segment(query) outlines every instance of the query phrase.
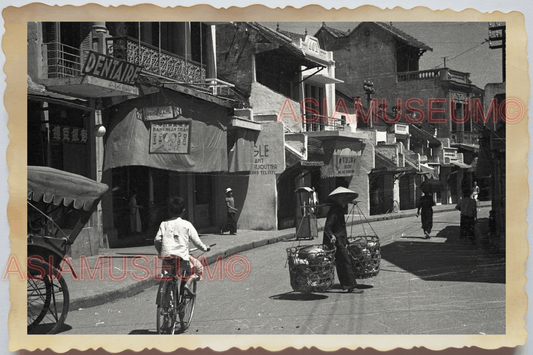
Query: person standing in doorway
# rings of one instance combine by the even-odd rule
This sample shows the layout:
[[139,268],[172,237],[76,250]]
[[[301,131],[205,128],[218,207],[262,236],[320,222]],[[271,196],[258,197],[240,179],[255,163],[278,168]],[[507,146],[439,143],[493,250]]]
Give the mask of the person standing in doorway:
[[473,199],[477,201],[479,196],[480,190],[479,185],[478,187],[477,182],[474,182],[473,190],[473,194],[472,195]]
[[235,204],[233,196],[233,192],[231,188],[226,188],[226,196],[225,200],[227,211],[227,221],[225,226],[220,230],[220,234],[224,234],[224,232],[229,231],[231,236],[237,234],[237,229],[236,212],[239,210],[235,206]]
[[142,206],[138,205],[137,202],[137,193],[135,190],[132,195],[129,198],[128,205],[130,217],[130,226],[131,232],[135,234],[137,233],[141,233],[142,231],[142,227],[140,215],[140,211],[139,211]]
[[425,192],[424,191],[424,195],[420,199],[418,204],[418,208],[416,216],[417,217],[421,214],[422,229],[423,229],[425,235],[425,239],[429,239],[432,228],[433,211],[432,208],[435,205],[432,194]]

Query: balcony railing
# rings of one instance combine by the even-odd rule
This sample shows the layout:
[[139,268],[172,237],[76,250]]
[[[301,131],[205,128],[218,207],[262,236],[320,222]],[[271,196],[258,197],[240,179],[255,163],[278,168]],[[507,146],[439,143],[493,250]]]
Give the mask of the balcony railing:
[[439,69],[434,69],[418,71],[404,72],[397,74],[397,81],[400,82],[413,81],[426,80],[434,78],[439,77],[443,80],[447,80],[458,81],[466,83],[470,83],[468,73],[461,72],[447,68],[441,68]]
[[129,37],[112,37],[107,39],[107,49],[108,55],[124,60],[142,67],[143,71],[149,73],[168,78],[180,83],[198,83],[205,82],[206,76],[206,70],[205,65],[191,61],[177,55],[158,48]]
[[45,66],[45,72],[44,74],[46,78],[55,78],[74,77],[81,76],[82,61],[81,58],[81,52],[79,48],[75,48],[58,42],[49,42],[43,44],[43,55]]
[[431,79],[439,76],[439,69],[433,69],[429,70],[418,71],[408,72],[397,73],[397,78],[398,82],[410,81]]
[[451,132],[451,143],[459,143],[471,145],[478,145],[479,143],[479,133],[475,132],[454,131],[456,132]]
[[341,118],[335,117],[316,116],[315,114],[311,114],[307,113],[309,114],[304,114],[304,127],[305,131],[332,131],[343,130],[348,129],[346,120],[343,121]]

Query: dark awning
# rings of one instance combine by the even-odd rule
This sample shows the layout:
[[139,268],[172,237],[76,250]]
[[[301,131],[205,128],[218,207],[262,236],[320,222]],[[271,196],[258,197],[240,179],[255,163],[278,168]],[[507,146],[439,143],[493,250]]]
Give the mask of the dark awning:
[[419,139],[428,141],[429,142],[429,146],[436,147],[434,146],[439,146],[443,143],[442,142],[429,133],[422,129],[412,124],[409,125],[410,129],[410,134],[414,137]]
[[89,211],[93,208],[94,203],[108,190],[108,186],[85,177],[75,174],[47,167],[28,166],[27,171],[27,198],[36,202],[42,201],[56,205],[73,206],[75,209]]
[[27,79],[27,93],[28,99],[39,101],[49,102],[61,105],[89,111],[94,110],[88,106],[87,100],[82,99],[70,96],[49,91],[44,85],[38,84],[34,82],[28,74]]
[[[228,153],[226,127],[228,120],[226,108],[212,103],[186,97],[176,93],[151,97],[149,101],[146,97],[127,101],[116,106],[116,112],[111,121],[105,148],[104,170],[126,166],[144,166],[173,171],[199,173],[228,171]],[[167,140],[163,134],[157,135],[156,127],[165,124],[176,124],[181,120],[185,120],[190,127],[189,133],[183,142],[188,145],[187,151],[165,150],[152,149],[155,146],[165,145]],[[170,98],[174,105],[181,108],[181,114],[172,120],[154,121],[144,121],[140,112],[149,102],[152,107],[167,105]]]
[[392,161],[376,151],[375,154],[375,168],[371,170],[371,174],[380,174],[384,175],[391,174],[395,174],[405,172],[417,172],[417,169],[410,167],[399,167]]

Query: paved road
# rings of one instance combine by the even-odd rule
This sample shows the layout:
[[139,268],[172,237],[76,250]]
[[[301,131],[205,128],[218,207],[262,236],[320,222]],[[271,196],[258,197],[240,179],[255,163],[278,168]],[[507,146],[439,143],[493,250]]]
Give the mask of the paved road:
[[[237,271],[249,270],[250,274],[242,281],[234,281],[224,272],[222,279],[205,280],[199,284],[198,300],[193,323],[187,334],[505,334],[505,262],[503,255],[491,253],[481,245],[463,245],[458,238],[458,212],[447,212],[435,215],[433,238],[425,241],[420,225],[420,220],[414,217],[372,223],[373,231],[366,225],[366,232],[376,232],[382,244],[381,271],[377,277],[358,281],[365,289],[364,294],[346,294],[335,286],[327,292],[306,295],[291,291],[285,248],[299,244],[293,240],[274,244],[248,251],[242,254],[250,264],[245,269],[235,264]],[[81,310],[72,310],[67,319],[68,326],[73,327],[65,334],[155,334],[155,304],[156,286],[134,296],[105,305]],[[354,226],[353,235],[362,233],[361,226]],[[488,209],[481,209],[481,217],[488,213]],[[208,270],[214,275],[215,271],[213,264]],[[319,242],[315,240],[300,243],[310,244]]]

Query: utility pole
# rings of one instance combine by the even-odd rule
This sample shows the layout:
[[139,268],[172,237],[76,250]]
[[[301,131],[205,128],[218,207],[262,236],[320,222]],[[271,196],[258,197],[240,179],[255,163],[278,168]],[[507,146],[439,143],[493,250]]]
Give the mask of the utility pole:
[[491,22],[488,24],[489,34],[489,49],[497,49],[502,48],[502,81],[505,82],[506,80],[506,24],[503,22]]
[[373,94],[375,94],[375,90],[373,82],[366,80],[368,81],[364,81],[364,83],[363,88],[366,95],[367,101],[367,106],[369,109],[369,126],[371,129],[372,125],[372,111],[370,110],[371,96]]

